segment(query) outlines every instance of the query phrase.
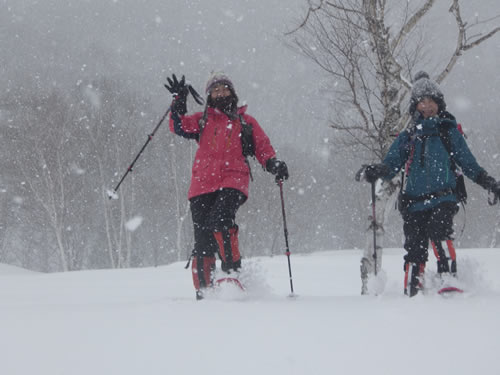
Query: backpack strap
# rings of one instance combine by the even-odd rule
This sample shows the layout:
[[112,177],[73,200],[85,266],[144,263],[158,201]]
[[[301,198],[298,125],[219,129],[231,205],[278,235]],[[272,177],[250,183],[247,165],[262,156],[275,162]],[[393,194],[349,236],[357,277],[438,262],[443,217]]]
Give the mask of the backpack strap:
[[439,136],[443,145],[448,153],[450,157],[450,168],[454,173],[457,169],[456,163],[453,156],[453,152],[452,148],[451,141],[449,134],[450,129],[449,125],[444,127],[440,127],[439,132]]
[[409,174],[410,169],[413,161],[415,149],[415,143],[414,145],[415,138],[414,131],[407,131],[408,133],[407,138],[405,142],[405,146],[404,147],[408,149],[408,156],[406,161],[404,164],[403,168],[401,168],[401,179],[400,194],[402,194],[404,190],[405,180],[405,176],[406,178]]
[[242,148],[242,153],[249,170],[251,181],[253,181],[253,177],[250,164],[248,160],[249,155],[255,157],[255,145],[253,139],[253,127],[245,121],[243,114],[239,113],[239,117],[241,128],[240,137]]
[[200,119],[198,123],[199,127],[199,140],[201,140],[202,133],[205,127],[208,115],[208,97],[206,103],[204,110],[203,115]]
[[[444,127],[440,127],[439,131],[440,133],[440,138],[444,146],[450,157],[450,168],[452,172],[456,174],[456,184],[455,193],[464,210],[465,210],[465,205],[467,202],[467,194],[463,174],[459,171],[454,158],[453,153],[451,141],[449,134],[450,130],[450,126],[446,126]],[[465,137],[465,136],[460,126],[459,132]]]
[[253,139],[253,129],[252,125],[248,124],[245,120],[243,115],[239,113],[239,117],[241,128],[241,135],[242,149],[243,155],[246,159],[249,156],[255,156],[255,145]]

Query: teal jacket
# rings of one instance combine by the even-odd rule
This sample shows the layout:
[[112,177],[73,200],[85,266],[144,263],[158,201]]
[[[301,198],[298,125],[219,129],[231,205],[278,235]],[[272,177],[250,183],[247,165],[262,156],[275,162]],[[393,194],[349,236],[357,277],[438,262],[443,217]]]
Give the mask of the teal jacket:
[[483,169],[479,165],[468,147],[463,135],[459,131],[454,117],[447,112],[443,112],[440,116],[426,119],[418,118],[410,130],[403,131],[392,144],[383,162],[392,171],[383,179],[392,179],[409,161],[409,169],[406,182],[405,192],[409,198],[416,198],[430,195],[434,193],[439,193],[438,195],[426,200],[415,201],[409,208],[409,212],[421,211],[432,208],[444,201],[457,202],[457,198],[453,192],[456,186],[456,175],[451,169],[451,157],[441,139],[439,130],[447,131],[454,162],[461,168],[464,175],[475,181]]

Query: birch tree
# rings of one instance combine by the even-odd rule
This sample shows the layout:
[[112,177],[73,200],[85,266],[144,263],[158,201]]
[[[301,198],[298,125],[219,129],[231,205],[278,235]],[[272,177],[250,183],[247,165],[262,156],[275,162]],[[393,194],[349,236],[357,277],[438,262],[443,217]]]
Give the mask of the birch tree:
[[[306,14],[297,27],[287,34],[294,46],[317,64],[330,78],[328,88],[333,92],[332,113],[329,125],[335,130],[339,140],[343,145],[363,154],[365,159],[380,162],[391,144],[394,135],[404,129],[409,120],[407,105],[412,85],[411,78],[426,54],[432,52],[424,42],[424,25],[426,18],[437,4],[436,0],[409,1],[369,0],[309,0]],[[442,19],[451,16],[456,25],[456,31],[453,51],[441,64],[441,68],[433,77],[439,84],[445,80],[463,54],[491,38],[500,31],[500,26],[490,26],[498,19],[464,21],[459,0],[453,0],[447,14],[442,15]],[[379,184],[376,216],[377,258],[377,270],[381,267],[384,221],[398,182]],[[371,232],[367,237],[365,254],[362,260],[362,278],[366,281],[367,275],[374,272],[373,238]]]

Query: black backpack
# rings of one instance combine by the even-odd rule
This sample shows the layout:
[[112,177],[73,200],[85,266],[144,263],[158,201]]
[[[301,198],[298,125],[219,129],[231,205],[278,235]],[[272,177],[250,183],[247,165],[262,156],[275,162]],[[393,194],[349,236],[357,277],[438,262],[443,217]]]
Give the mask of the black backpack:
[[[460,170],[457,166],[455,161],[453,157],[453,152],[452,148],[451,141],[449,134],[450,127],[440,127],[440,137],[443,144],[446,150],[450,156],[450,169],[455,173],[456,177],[456,186],[454,190],[454,193],[460,203],[465,204],[467,203],[467,192],[466,190],[464,176]],[[459,129],[460,133],[465,137],[464,133]]]
[[242,153],[246,160],[248,156],[255,157],[255,146],[253,138],[253,127],[245,121],[243,116],[241,113],[239,116],[241,127],[241,133]]

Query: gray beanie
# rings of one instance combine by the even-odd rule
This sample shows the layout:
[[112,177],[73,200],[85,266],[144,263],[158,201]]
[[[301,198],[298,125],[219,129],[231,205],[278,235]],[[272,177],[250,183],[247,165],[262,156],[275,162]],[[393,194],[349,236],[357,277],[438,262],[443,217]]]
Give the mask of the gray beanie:
[[424,71],[419,71],[414,77],[412,90],[411,91],[411,95],[409,111],[412,116],[415,113],[417,105],[422,99],[427,98],[431,98],[438,106],[438,114],[446,110],[446,104],[444,100],[444,96],[438,84],[434,81],[430,79],[428,74]]
[[206,94],[209,94],[212,89],[213,88],[217,85],[220,84],[224,84],[228,86],[233,93],[234,94],[235,93],[234,86],[231,80],[227,75],[222,72],[212,72],[209,79],[208,80],[206,86]]

